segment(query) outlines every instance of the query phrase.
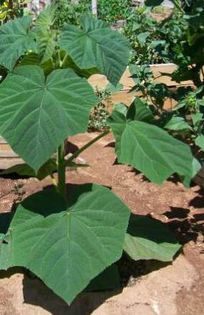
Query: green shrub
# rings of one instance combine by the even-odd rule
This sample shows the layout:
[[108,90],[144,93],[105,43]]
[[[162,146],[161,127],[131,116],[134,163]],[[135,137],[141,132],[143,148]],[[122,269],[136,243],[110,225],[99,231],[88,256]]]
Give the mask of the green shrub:
[[122,20],[126,19],[129,15],[131,11],[132,0],[101,0],[99,1],[98,2],[98,14],[99,18],[107,22],[112,23],[116,22],[118,20]]
[[107,124],[107,118],[109,117],[109,113],[107,110],[107,106],[105,103],[106,99],[110,97],[111,93],[111,92],[105,89],[103,90],[98,90],[97,88],[96,94],[98,98],[99,102],[98,103],[91,111],[89,119],[88,130],[91,131],[103,131],[108,129],[109,128]]
[[80,17],[84,14],[91,13],[91,5],[89,0],[81,0],[77,3],[74,3],[70,0],[54,0],[54,3],[56,7],[55,16],[55,26],[61,28],[67,23],[78,25],[80,24]]

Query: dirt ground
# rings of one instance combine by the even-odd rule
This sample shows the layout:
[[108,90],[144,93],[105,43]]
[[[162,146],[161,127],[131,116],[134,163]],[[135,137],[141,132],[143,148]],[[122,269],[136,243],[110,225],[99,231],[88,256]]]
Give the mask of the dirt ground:
[[[204,315],[203,303],[204,299],[204,200],[203,192],[198,185],[187,189],[173,178],[166,182],[161,186],[151,183],[141,175],[127,166],[119,165],[115,162],[114,145],[109,134],[81,155],[81,161],[88,163],[90,167],[68,172],[67,181],[71,183],[81,183],[94,182],[108,186],[129,205],[132,211],[138,214],[148,214],[166,223],[176,234],[179,240],[183,245],[183,251],[172,264],[162,264],[154,262],[147,264],[149,272],[133,279],[126,288],[119,292],[90,293],[81,295],[70,308],[62,300],[57,297],[37,279],[33,279],[23,274],[19,269],[17,273],[0,273],[0,315],[46,315],[50,314],[57,315],[161,315]],[[41,182],[34,179],[22,179],[0,178],[0,212],[10,211],[13,202],[17,202],[29,194],[38,191],[44,186],[51,184],[48,178]],[[80,147],[97,134],[91,133],[74,137],[70,140],[76,145]]]

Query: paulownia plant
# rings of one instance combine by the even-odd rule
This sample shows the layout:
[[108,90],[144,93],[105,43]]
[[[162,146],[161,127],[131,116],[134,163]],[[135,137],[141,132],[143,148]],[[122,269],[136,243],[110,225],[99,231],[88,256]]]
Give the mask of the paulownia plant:
[[130,211],[126,205],[107,188],[99,185],[89,184],[67,187],[65,180],[66,167],[81,166],[74,163],[76,157],[95,142],[112,131],[116,142],[116,154],[119,163],[125,163],[141,171],[151,181],[160,184],[175,172],[184,177],[191,177],[193,158],[189,147],[170,136],[167,132],[154,125],[148,123],[150,113],[141,100],[136,100],[129,109],[117,106],[108,120],[110,128],[82,147],[71,156],[65,158],[64,141],[70,136],[86,132],[90,111],[98,101],[87,79],[91,74],[98,73],[106,75],[110,82],[116,86],[128,63],[129,47],[127,40],[120,34],[108,28],[106,24],[90,16],[82,16],[81,26],[65,25],[61,33],[54,28],[54,7],[48,7],[33,24],[30,17],[23,17],[9,22],[0,27],[0,65],[5,70],[0,87],[0,135],[6,139],[15,152],[23,158],[26,164],[18,166],[14,169],[21,174],[28,173],[41,179],[57,170],[58,178],[57,185],[27,197],[17,208],[8,228],[4,216],[0,216],[0,268],[4,270],[14,266],[27,268],[36,275],[57,294],[69,303],[88,285],[90,281],[121,257],[123,250],[134,259],[159,259],[165,261],[170,261],[180,246],[161,223],[143,217],[130,215]]

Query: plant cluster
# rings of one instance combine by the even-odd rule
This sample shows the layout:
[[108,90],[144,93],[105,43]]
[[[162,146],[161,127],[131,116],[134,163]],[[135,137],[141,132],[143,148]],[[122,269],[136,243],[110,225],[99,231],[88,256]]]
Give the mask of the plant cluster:
[[7,0],[1,0],[0,3],[0,20],[1,24],[15,17],[19,17],[23,15],[24,9],[24,5],[25,5],[24,1],[20,0],[13,0],[15,1]]
[[[175,23],[175,17],[163,22],[163,33],[166,28],[166,42],[167,47],[171,47],[171,56],[173,62],[177,65],[177,70],[171,74],[172,80],[178,82],[188,80],[192,81],[191,85],[171,90],[164,83],[155,83],[152,72],[148,66],[131,65],[130,68],[135,84],[133,90],[142,92],[143,99],[145,99],[146,103],[151,104],[152,114],[156,119],[154,123],[167,130],[172,135],[191,145],[195,154],[199,159],[203,160],[202,153],[204,150],[204,127],[203,123],[204,119],[204,78],[203,74],[204,60],[204,39],[204,12],[203,1],[195,1],[187,7],[186,13],[181,6],[180,11],[177,15],[178,20]],[[168,96],[177,102],[177,106],[171,111],[165,111],[163,107],[164,101]],[[169,28],[171,23],[175,32],[170,33]],[[177,32],[177,37],[173,35]]]
[[101,131],[109,129],[109,127],[107,123],[107,120],[110,114],[110,110],[109,106],[113,107],[112,101],[111,98],[113,93],[118,92],[123,88],[122,84],[119,83],[115,86],[110,83],[103,89],[100,89],[96,88],[96,94],[98,99],[98,103],[91,111],[89,119],[88,130],[91,131]]
[[132,0],[100,0],[98,4],[98,17],[103,20],[109,23],[113,23],[119,20],[124,20],[129,16],[132,9]]
[[174,62],[174,47],[181,42],[183,33],[186,27],[186,21],[181,17],[181,13],[176,8],[173,12],[169,17],[161,21],[157,21],[152,15],[151,10],[147,7],[143,6],[136,9],[128,16],[123,32],[130,42],[132,50],[130,61],[137,64],[146,64],[163,63]]
[[78,2],[74,2],[70,0],[54,0],[53,3],[54,3],[56,8],[55,13],[55,27],[62,28],[66,23],[70,23],[74,25],[79,25],[80,23],[80,19],[81,15],[87,13],[91,13],[91,5],[89,0],[82,0]]
[[99,101],[97,105],[92,109],[90,114],[88,128],[89,131],[102,131],[107,129],[108,127],[107,123],[107,119],[109,116],[106,103],[105,103],[108,97],[109,98],[111,96],[111,92],[110,91],[106,89],[102,90],[97,89],[96,91],[96,95],[97,95]]
[[[24,267],[34,273],[57,294],[69,304],[98,275],[119,259],[124,251],[133,259],[158,259],[164,261],[171,260],[180,247],[163,224],[145,217],[131,215],[130,210],[110,189],[96,184],[66,185],[66,169],[82,166],[75,162],[77,157],[94,143],[112,131],[115,141],[115,151],[118,162],[129,165],[139,170],[151,181],[160,184],[175,172],[186,181],[192,177],[194,160],[189,146],[171,136],[156,124],[152,124],[152,114],[148,106],[138,98],[128,109],[121,105],[117,105],[107,120],[109,129],[101,133],[70,156],[66,156],[64,144],[67,138],[87,131],[90,112],[99,101],[87,80],[90,75],[97,73],[104,74],[112,84],[116,86],[128,63],[129,55],[129,45],[126,39],[119,33],[110,29],[104,22],[88,15],[81,16],[80,25],[66,24],[62,27],[55,24],[56,7],[51,6],[41,13],[34,23],[28,16],[10,21],[0,27],[0,65],[5,70],[0,87],[0,135],[5,138],[15,152],[23,158],[26,164],[16,167],[16,171],[26,171],[40,179],[50,175],[54,183],[52,187],[41,191],[24,199],[10,215],[0,214],[0,270],[16,266]],[[57,178],[52,174],[57,170]]]
[[204,97],[203,99],[204,92],[203,87],[195,90],[187,89],[188,90],[179,89],[174,97],[178,99],[178,103],[176,107],[162,120],[163,117],[161,117],[161,122],[164,123],[164,127],[177,137],[190,144],[193,148],[195,156],[202,161],[203,160],[204,146]]
[[141,92],[143,100],[152,104],[157,114],[162,110],[164,103],[164,102],[166,98],[171,96],[171,94],[168,88],[165,84],[161,83],[155,83],[154,81],[154,77],[151,69],[150,66],[146,65],[139,65],[129,64],[129,69],[131,73],[135,84],[131,90],[132,91]]
[[158,34],[158,24],[156,20],[152,18],[149,11],[144,7],[140,7],[134,10],[133,10],[131,14],[127,17],[125,26],[123,30],[124,35],[127,37],[131,45],[132,50],[131,53],[130,62],[140,64],[149,64],[158,62],[159,64],[163,61],[162,57],[160,53],[165,47],[164,42],[160,41]]

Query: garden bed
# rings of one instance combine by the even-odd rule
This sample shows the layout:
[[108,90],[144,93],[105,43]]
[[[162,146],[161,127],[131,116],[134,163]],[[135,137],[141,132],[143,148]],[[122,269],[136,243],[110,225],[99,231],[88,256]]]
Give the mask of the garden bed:
[[[79,169],[69,174],[68,182],[74,184],[93,182],[109,186],[126,202],[133,212],[143,215],[149,215],[166,223],[175,231],[179,240],[184,246],[184,254],[180,254],[173,264],[159,264],[153,261],[149,263],[142,262],[144,267],[140,272],[141,262],[134,264],[134,273],[130,278],[125,289],[121,292],[89,293],[78,298],[72,306],[68,307],[63,301],[58,298],[37,279],[19,274],[0,280],[0,315],[30,315],[34,314],[43,315],[88,315],[92,314],[97,315],[136,315],[153,315],[157,314],[166,315],[201,315],[203,311],[204,285],[204,255],[203,234],[204,212],[203,193],[197,185],[188,190],[174,179],[167,181],[161,186],[149,182],[140,174],[135,172],[129,167],[115,164],[115,157],[112,138],[110,135],[102,139],[92,147],[82,154],[82,158],[92,167]],[[41,182],[33,179],[0,178],[0,211],[5,212],[10,210],[14,201],[18,202],[27,195],[40,190],[51,183],[48,178]],[[80,147],[97,135],[93,133],[73,137],[71,142]],[[5,276],[5,273],[1,272],[1,277]],[[136,278],[135,274],[141,274]]]

